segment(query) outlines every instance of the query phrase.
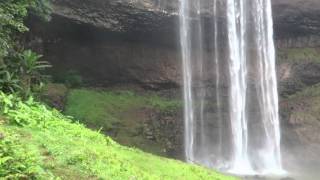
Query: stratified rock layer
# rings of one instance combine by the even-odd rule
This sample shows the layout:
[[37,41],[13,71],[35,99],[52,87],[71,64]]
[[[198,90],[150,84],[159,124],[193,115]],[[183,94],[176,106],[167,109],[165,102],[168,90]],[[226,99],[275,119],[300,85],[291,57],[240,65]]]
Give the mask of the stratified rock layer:
[[[90,82],[102,85],[108,85],[114,83],[136,83],[142,86],[155,89],[163,89],[181,86],[181,74],[178,27],[178,14],[179,0],[96,0],[92,1],[72,0],[54,0],[53,20],[47,25],[34,20],[30,23],[32,31],[34,43],[38,43],[47,59],[53,63],[56,72],[61,72],[71,69],[76,69]],[[318,36],[320,32],[320,2],[316,0],[274,0],[273,4],[274,14],[275,32],[278,47],[283,48],[300,47],[304,48],[310,46],[314,47],[320,45],[320,40]],[[212,3],[208,0],[202,0],[202,13],[206,21],[210,22]],[[292,66],[282,66],[279,70],[286,70],[287,75],[289,67],[292,76],[298,76],[302,69]],[[283,87],[297,86],[290,83],[286,77]],[[225,21],[222,13],[220,23]],[[213,36],[208,33],[208,37]]]

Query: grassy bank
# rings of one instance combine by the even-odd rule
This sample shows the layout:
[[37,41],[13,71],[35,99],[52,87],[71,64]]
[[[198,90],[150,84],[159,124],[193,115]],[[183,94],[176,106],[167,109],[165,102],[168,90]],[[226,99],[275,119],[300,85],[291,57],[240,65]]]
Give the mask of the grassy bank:
[[0,130],[1,134],[0,147],[0,176],[4,178],[21,179],[21,178],[34,179],[117,179],[121,180],[126,179],[188,179],[192,180],[197,179],[216,179],[225,180],[234,178],[222,175],[207,169],[173,160],[166,159],[145,153],[139,150],[125,147],[118,144],[98,132],[92,131],[77,123],[71,123],[72,119],[61,114],[58,111],[49,109],[39,103],[29,100],[25,104],[13,97],[9,97],[2,94],[0,98],[1,108],[1,121]]
[[[132,91],[116,90],[82,89],[71,89],[68,94],[64,113],[74,117],[84,124],[93,129],[100,130],[104,133],[110,135],[118,142],[124,145],[138,147],[148,152],[159,155],[166,156],[166,142],[159,137],[156,138],[159,140],[150,140],[145,137],[146,123],[151,123],[150,116],[162,113],[169,114],[173,116],[179,113],[182,108],[181,102],[177,100],[167,99],[159,96],[153,93],[147,94],[137,94]],[[155,134],[153,136],[161,136]]]
[[143,108],[152,108],[157,110],[170,112],[171,111],[176,111],[183,106],[180,101],[175,100],[171,100],[165,99],[153,94],[142,96],[138,95],[131,91],[110,91],[90,89],[73,89],[72,91],[71,89],[67,98],[67,103],[65,109],[65,113],[73,116],[82,121],[86,124],[93,126],[98,125],[98,128],[102,127],[107,129],[111,129],[121,121],[124,119],[123,116],[124,112],[128,112]]

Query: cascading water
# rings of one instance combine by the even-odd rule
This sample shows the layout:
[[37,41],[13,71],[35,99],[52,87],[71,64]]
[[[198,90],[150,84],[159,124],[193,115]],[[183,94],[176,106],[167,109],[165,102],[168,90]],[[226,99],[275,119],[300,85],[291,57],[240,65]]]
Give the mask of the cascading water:
[[[278,111],[278,99],[275,60],[275,51],[273,39],[273,26],[271,6],[271,0],[228,0],[224,1],[214,0],[180,0],[181,4],[180,11],[180,38],[182,53],[185,109],[184,107],[185,123],[185,154],[187,161],[201,164],[237,174],[275,174],[282,173],[280,146],[280,129]],[[227,22],[220,22],[225,17]]]

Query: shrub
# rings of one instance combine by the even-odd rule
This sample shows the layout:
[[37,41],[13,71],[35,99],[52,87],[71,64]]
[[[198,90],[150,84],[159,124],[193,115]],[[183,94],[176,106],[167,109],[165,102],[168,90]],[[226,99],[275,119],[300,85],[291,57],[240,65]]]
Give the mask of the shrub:
[[16,1],[10,0],[1,0],[0,3],[0,61],[4,57],[8,55],[8,51],[13,48],[16,44],[16,38],[17,34],[27,31],[29,30],[24,24],[24,18],[28,15],[28,11],[30,10],[44,19],[48,20],[50,16],[51,8],[48,0],[14,0]]
[[18,40],[21,33],[28,31],[28,28],[24,25],[24,20],[31,11],[34,15],[38,15],[49,21],[51,9],[49,0],[1,0],[0,3],[0,90],[5,92],[12,93],[19,92],[24,95],[29,95],[32,88],[37,89],[41,89],[42,83],[39,83],[39,69],[49,65],[37,60],[41,57],[29,50],[22,52],[18,50],[20,46]]
[[20,53],[15,52],[5,58],[0,69],[0,90],[6,93],[18,93],[24,97],[30,96],[33,92],[37,92],[41,90],[45,81],[48,79],[48,76],[44,75],[43,70],[52,66],[46,61],[40,61],[40,58],[43,56],[29,50],[25,50]]

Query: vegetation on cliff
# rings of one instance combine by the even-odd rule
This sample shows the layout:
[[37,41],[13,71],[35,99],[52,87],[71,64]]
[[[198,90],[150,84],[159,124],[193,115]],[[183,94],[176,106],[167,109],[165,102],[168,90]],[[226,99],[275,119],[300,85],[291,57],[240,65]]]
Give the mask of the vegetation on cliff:
[[47,62],[38,60],[42,57],[31,50],[25,50],[23,46],[20,42],[20,35],[28,30],[24,23],[25,18],[31,13],[33,13],[48,20],[51,9],[48,0],[21,0],[17,1],[9,0],[4,0],[0,2],[0,90],[6,93],[18,93],[22,96],[30,96],[32,91],[36,91],[42,87],[43,76],[40,72],[50,66]]
[[29,29],[24,25],[24,20],[28,15],[31,12],[47,20],[50,18],[51,7],[48,0],[21,0],[17,1],[9,0],[2,0],[0,3],[0,60],[9,53],[9,49],[11,51],[17,48],[17,34],[25,32]]

